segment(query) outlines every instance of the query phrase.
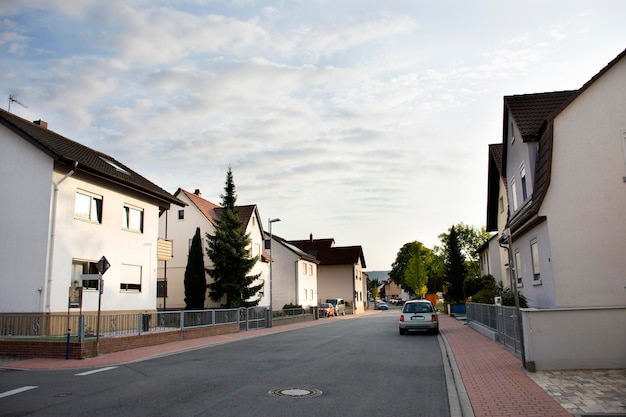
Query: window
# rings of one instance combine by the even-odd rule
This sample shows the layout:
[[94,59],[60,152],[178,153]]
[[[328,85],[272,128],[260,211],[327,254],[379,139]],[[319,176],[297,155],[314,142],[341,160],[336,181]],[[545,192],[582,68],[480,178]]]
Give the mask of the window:
[[184,218],[184,210],[178,210],[178,220],[183,220]]
[[83,191],[77,191],[75,205],[75,217],[79,219],[90,221],[96,223],[102,223],[102,204],[103,198],[101,196]]
[[527,184],[526,179],[525,166],[523,163],[520,167],[520,177],[521,179],[522,195],[524,203],[527,200],[528,196]]
[[519,252],[520,251],[515,251],[515,273],[517,281],[517,286],[522,288],[523,284],[521,270],[521,256]]
[[254,246],[254,257],[258,258],[256,259],[261,259],[261,246],[259,243],[255,243]]
[[540,273],[539,251],[538,244],[537,240],[531,240],[531,253],[533,269],[533,280],[536,284],[536,282],[540,282],[541,278]]
[[517,194],[516,196],[517,190],[517,188],[514,177],[511,180],[511,195],[513,206],[513,210],[516,211],[518,207],[517,200]]
[[96,267],[98,261],[94,261],[72,260],[71,281],[71,286],[81,286],[87,290],[98,290],[99,286],[99,280],[100,276]]
[[515,141],[515,136],[514,125],[512,121],[510,124],[511,143],[512,145]]
[[126,230],[138,232],[143,233],[143,210],[138,208],[133,207],[129,205],[124,205],[123,218],[123,228]]
[[500,213],[503,213],[504,211],[504,200],[502,196],[500,196],[499,201],[499,209]]
[[142,267],[137,265],[122,264],[121,269],[121,278],[120,291],[128,291],[141,292],[141,283]]

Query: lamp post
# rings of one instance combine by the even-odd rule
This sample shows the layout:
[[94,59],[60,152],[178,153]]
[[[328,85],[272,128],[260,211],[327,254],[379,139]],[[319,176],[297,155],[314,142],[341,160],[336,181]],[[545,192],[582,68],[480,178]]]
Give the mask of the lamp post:
[[277,218],[272,219],[268,219],[269,235],[269,248],[270,276],[269,280],[270,284],[270,292],[269,290],[270,298],[270,308],[269,323],[269,327],[273,327],[273,304],[272,297],[273,299],[272,284],[272,266],[273,262],[272,253],[272,223],[281,221]]

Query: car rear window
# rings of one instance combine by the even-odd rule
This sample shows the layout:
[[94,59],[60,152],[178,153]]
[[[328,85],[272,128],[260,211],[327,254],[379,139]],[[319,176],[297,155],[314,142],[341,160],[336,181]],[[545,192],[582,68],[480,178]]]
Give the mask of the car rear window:
[[403,312],[408,313],[429,313],[433,311],[432,305],[429,303],[407,303],[409,304],[405,304]]

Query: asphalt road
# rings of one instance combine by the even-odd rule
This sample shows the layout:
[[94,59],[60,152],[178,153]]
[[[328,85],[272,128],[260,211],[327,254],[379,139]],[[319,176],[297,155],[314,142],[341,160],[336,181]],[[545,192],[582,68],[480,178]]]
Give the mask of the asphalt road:
[[96,369],[53,371],[0,371],[0,416],[27,416],[31,417],[78,416],[101,417],[122,416],[212,416],[260,416],[283,417],[306,416],[435,416],[450,416],[441,350],[436,336],[422,334],[398,335],[397,311],[391,310],[373,315],[346,319],[332,318],[322,325],[259,337],[120,366]]

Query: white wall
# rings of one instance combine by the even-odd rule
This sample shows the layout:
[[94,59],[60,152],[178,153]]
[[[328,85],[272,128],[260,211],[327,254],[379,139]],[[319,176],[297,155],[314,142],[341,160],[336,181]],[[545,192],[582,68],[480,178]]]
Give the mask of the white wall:
[[[60,184],[57,203],[56,232],[52,278],[51,312],[67,312],[68,289],[71,284],[72,259],[96,262],[104,255],[112,266],[103,276],[104,282],[104,293],[102,297],[102,311],[150,311],[156,308],[156,282],[157,264],[156,245],[158,234],[158,206],[142,197],[129,195],[123,190],[117,189],[106,183],[95,183],[78,172]],[[76,193],[78,189],[101,195],[103,199],[102,224],[94,223],[74,218]],[[143,233],[134,232],[123,229],[122,224],[124,203],[143,209],[144,213]],[[141,266],[141,291],[120,291],[120,283],[125,282],[122,276],[122,264]],[[85,290],[83,294],[83,312],[97,311],[98,303],[98,293],[94,290]],[[62,173],[55,173],[55,180],[60,177]]]
[[0,312],[41,312],[45,302],[45,282],[49,236],[48,229],[52,191],[52,178],[53,162],[51,158],[3,126],[0,126],[0,140],[2,147],[0,154],[0,189],[4,198],[0,209]]
[[557,306],[626,306],[626,259],[624,245],[626,233],[626,217],[624,213],[626,205],[626,164],[621,134],[626,129],[626,60],[623,60],[600,78],[562,112],[555,120],[551,185],[540,213],[548,216],[553,269],[556,288]]
[[526,362],[533,361],[537,370],[588,369],[619,369],[626,368],[626,308],[587,308],[585,309],[558,309],[548,310],[522,309],[522,316],[524,332]]

